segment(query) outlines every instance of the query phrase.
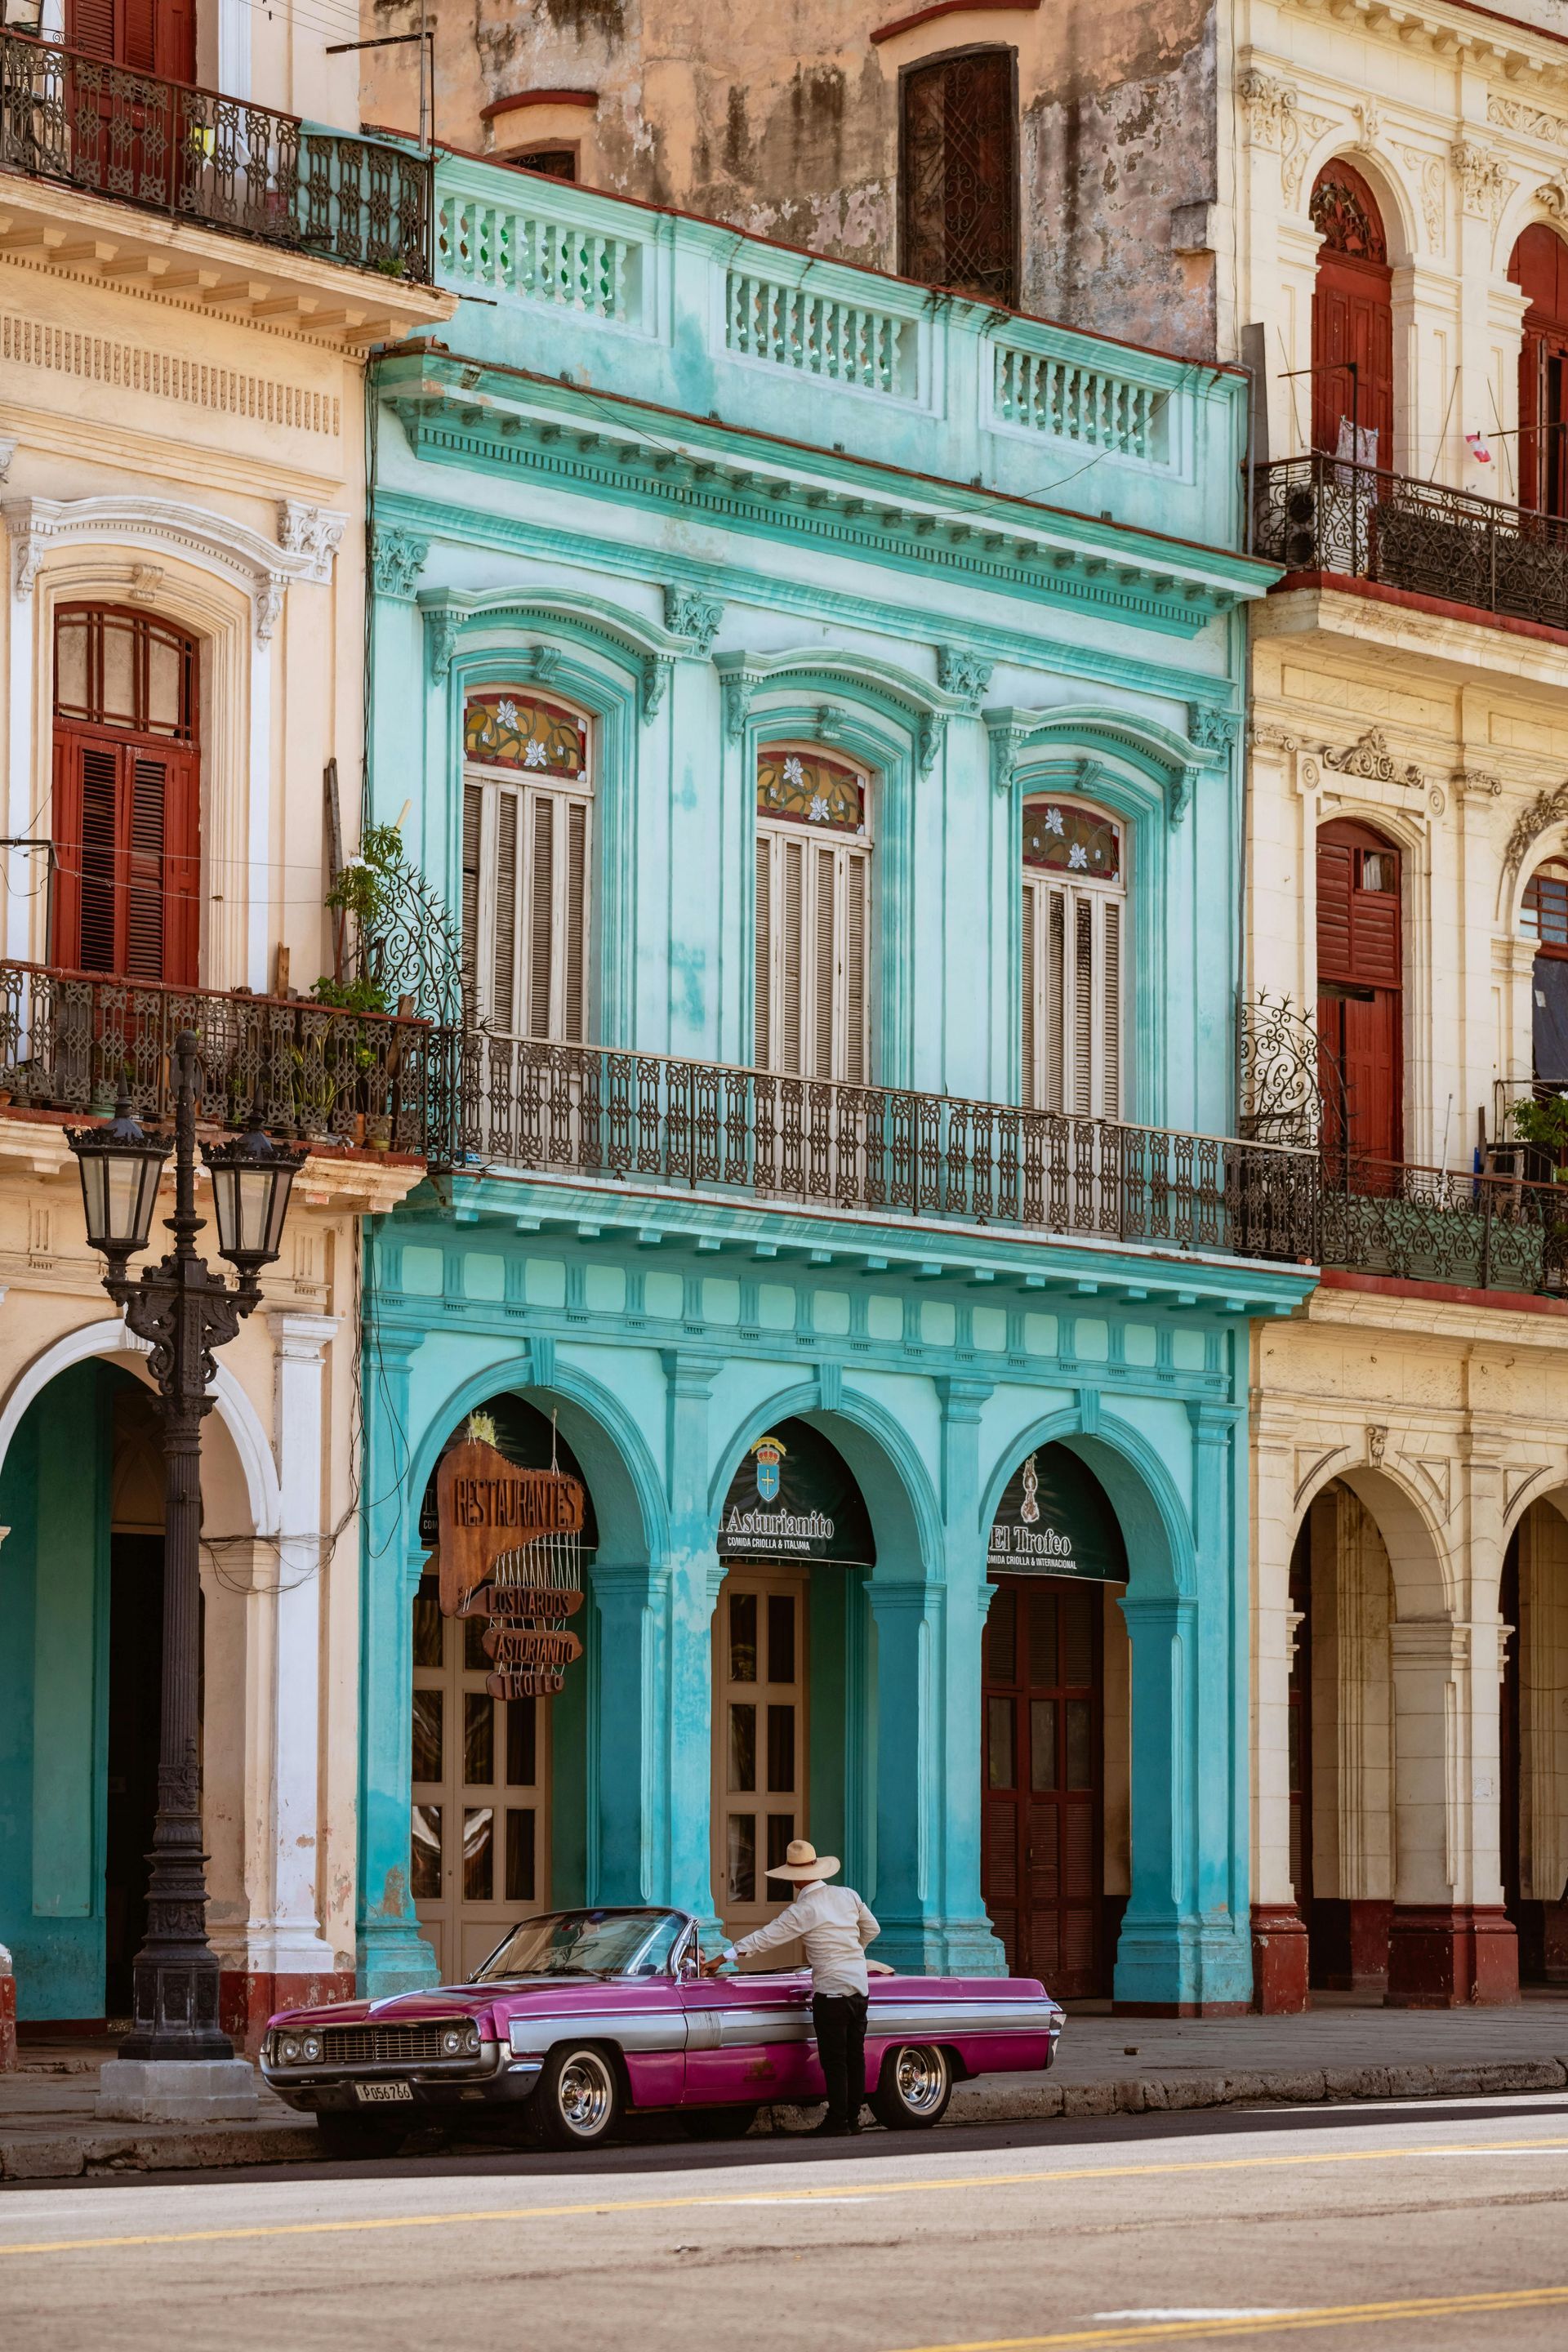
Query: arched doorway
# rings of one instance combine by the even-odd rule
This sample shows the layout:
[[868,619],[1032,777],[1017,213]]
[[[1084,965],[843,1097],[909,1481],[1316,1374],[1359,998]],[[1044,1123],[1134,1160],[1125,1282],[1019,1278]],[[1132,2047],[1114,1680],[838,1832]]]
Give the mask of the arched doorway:
[[[421,1539],[433,1547],[413,1601],[412,1806],[410,1889],[419,1927],[434,1950],[443,1982],[464,1978],[496,1947],[508,1927],[556,1900],[552,1809],[556,1696],[496,1696],[488,1686],[496,1669],[484,1646],[488,1617],[444,1615],[440,1602],[436,1473],[431,1474],[420,1515]],[[558,1467],[584,1486],[585,1499],[580,1553],[586,1570],[599,1541],[592,1493],[572,1450],[542,1411],[513,1394],[497,1394],[451,1433],[450,1444],[474,1434],[486,1438],[509,1462],[527,1470]],[[574,1622],[588,1639],[588,1611]]]
[[162,1669],[163,1469],[156,1402],[146,1387],[121,1367],[91,1358],[58,1373],[22,1414],[0,1471],[0,1517],[8,1530],[0,1555],[0,1905],[29,2017],[79,2028],[131,2018],[132,1961],[144,1938],[149,1853],[156,1809]]
[[1107,1653],[1116,1661],[1114,1685],[1125,1692],[1127,1639],[1113,1601],[1128,1577],[1126,1549],[1113,1507],[1095,1475],[1068,1448],[1053,1444],[1026,1455],[1003,1495],[989,1538],[989,1575],[993,1590],[984,1638],[982,1889],[985,1906],[1015,1975],[1040,1978],[1058,1997],[1094,1998],[1108,1989],[1115,1937],[1107,1913]]
[[1568,1521],[1552,1503],[1540,1500],[1528,1509],[1506,1549],[1500,1602],[1502,1622],[1510,1629],[1501,1694],[1500,1788],[1501,1871],[1505,1907],[1517,1931],[1521,1981],[1568,1985],[1568,1740],[1562,1727],[1568,1721]]
[[1340,818],[1321,826],[1317,839],[1318,1034],[1320,1053],[1333,1064],[1337,1083],[1324,1076],[1325,1148],[1351,1165],[1397,1162],[1403,1159],[1402,859],[1399,852],[1368,825]]
[[857,1792],[847,1784],[864,1714],[868,1620],[864,1580],[877,1559],[869,1517],[858,1483],[837,1449],[822,1431],[793,1416],[775,1423],[749,1445],[732,1479],[720,1517],[716,1545],[724,1573],[713,1629],[712,1792],[713,1906],[730,1936],[742,1935],[772,1917],[792,1898],[789,1886],[766,1875],[795,1837],[806,1836],[852,1864]]
[[1321,167],[1309,204],[1311,222],[1321,236],[1312,308],[1312,446],[1317,450],[1387,469],[1394,463],[1392,290],[1385,232],[1377,201],[1364,177],[1338,157]]
[[1527,298],[1520,360],[1518,496],[1520,504],[1559,518],[1568,514],[1568,456],[1563,445],[1568,424],[1568,246],[1543,222],[1527,226],[1514,245],[1507,275]]

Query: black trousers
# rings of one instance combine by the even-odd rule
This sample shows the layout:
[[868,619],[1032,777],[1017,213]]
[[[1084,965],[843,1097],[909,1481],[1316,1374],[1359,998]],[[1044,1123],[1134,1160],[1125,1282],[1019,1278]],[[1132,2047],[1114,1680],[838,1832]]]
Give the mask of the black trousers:
[[827,2105],[826,2121],[856,2124],[866,2093],[865,2042],[868,1999],[863,1994],[830,1995],[815,1993],[812,2003],[814,2025],[826,2084]]

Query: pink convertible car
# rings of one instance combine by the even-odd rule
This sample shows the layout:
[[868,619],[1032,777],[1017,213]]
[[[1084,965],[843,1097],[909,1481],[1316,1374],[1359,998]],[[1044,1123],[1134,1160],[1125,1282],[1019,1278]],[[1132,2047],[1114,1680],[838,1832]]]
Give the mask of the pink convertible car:
[[[560,1911],[524,1920],[467,1983],[374,2000],[282,2012],[271,2020],[261,2055],[265,2080],[292,2107],[313,2112],[335,2153],[371,2153],[416,2121],[458,2120],[462,2111],[512,2106],[552,2146],[590,2147],[606,2138],[626,2111],[670,2111],[700,2136],[741,2135],[764,2103],[818,2101],[825,2093],[812,2031],[808,1973],[701,1976],[697,1920],[682,1911],[628,1907]],[[1034,1979],[871,1976],[867,2049],[870,2105],[889,2128],[931,2127],[942,2116],[955,2082],[988,2072],[1044,2070],[1051,2065],[1063,2013]]]

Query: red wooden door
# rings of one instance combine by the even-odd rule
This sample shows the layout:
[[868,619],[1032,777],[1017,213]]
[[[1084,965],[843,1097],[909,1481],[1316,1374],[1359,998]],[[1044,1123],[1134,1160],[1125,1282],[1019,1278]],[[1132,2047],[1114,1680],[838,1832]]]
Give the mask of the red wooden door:
[[1102,1656],[1100,1585],[1072,1579],[999,1578],[985,1627],[984,1664],[984,1751],[982,1873],[984,1899],[1014,1974],[1037,1977],[1059,1997],[1091,1998],[1101,1990]]
[[1549,226],[1538,222],[1526,228],[1515,245],[1508,276],[1528,298],[1520,364],[1520,431],[1518,447],[1518,493],[1521,505],[1560,517],[1568,514],[1568,473],[1563,443],[1568,428],[1568,247]]
[[188,85],[195,80],[195,0],[66,0],[65,42],[68,49]]
[[1312,318],[1312,440],[1314,448],[1334,454],[1341,448],[1342,427],[1354,418],[1363,435],[1376,433],[1375,446],[1361,442],[1369,461],[1387,470],[1394,463],[1392,280],[1381,216],[1369,186],[1352,168],[1336,159],[1321,172],[1311,199],[1311,218],[1325,240],[1319,255]]
[[1319,830],[1317,855],[1318,1033],[1321,1051],[1334,1066],[1325,1076],[1326,1144],[1354,1161],[1394,1162],[1403,1159],[1403,1083],[1402,938],[1399,854],[1365,825],[1338,819]]
[[61,606],[56,619],[52,896],[49,956],[57,965],[190,987],[197,982],[199,950],[199,754],[195,740],[196,652],[193,639],[153,616],[107,606]]

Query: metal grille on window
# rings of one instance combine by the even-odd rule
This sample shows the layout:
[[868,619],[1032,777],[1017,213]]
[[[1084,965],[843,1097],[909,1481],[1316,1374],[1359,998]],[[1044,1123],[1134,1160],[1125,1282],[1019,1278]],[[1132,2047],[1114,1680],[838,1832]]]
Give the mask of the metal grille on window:
[[1011,49],[975,50],[910,68],[902,78],[902,138],[900,165],[903,274],[921,281],[973,291],[1010,306],[1017,300],[1018,174],[1015,55]]
[[494,689],[470,696],[465,712],[466,767],[463,824],[463,955],[466,994],[474,1017],[503,1034],[573,1043],[585,1042],[589,1015],[590,880],[592,847],[592,788],[589,725],[575,712],[531,694]]
[[1119,1118],[1123,1109],[1122,944],[1126,896],[1126,859],[1122,827],[1101,812],[1065,801],[1041,799],[1026,803],[1023,810],[1022,1010],[1022,1097],[1026,1107],[1074,1116]]
[[764,750],[758,758],[755,949],[755,1057],[758,1066],[782,1074],[866,1084],[870,1071],[868,1020],[871,848],[868,835],[867,780],[861,772],[809,747],[778,746]]

